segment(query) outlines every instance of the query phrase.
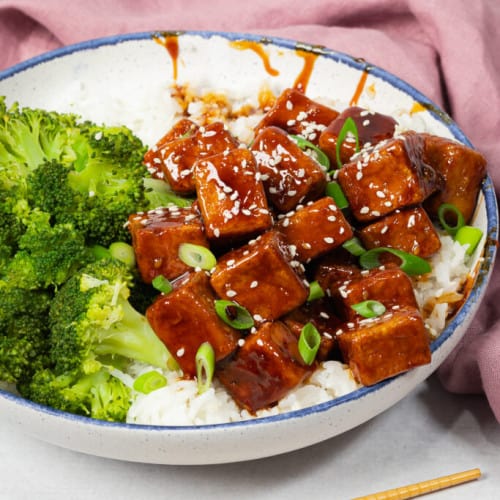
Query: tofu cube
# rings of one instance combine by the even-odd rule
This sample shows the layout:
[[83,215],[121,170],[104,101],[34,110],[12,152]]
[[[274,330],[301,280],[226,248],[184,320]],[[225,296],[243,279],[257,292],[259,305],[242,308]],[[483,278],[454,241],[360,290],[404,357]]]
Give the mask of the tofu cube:
[[296,258],[301,262],[305,263],[336,248],[353,236],[352,228],[345,218],[342,212],[336,205],[333,199],[329,197],[324,197],[297,210],[293,214],[280,219],[276,227],[284,236],[287,243],[296,249]]
[[298,203],[316,199],[324,193],[326,182],[326,173],[319,163],[306,153],[281,129],[277,127],[266,127],[261,130],[253,142],[251,149],[256,159],[258,169],[262,177],[267,196],[271,203],[281,212],[287,212],[293,209]]
[[263,186],[257,171],[255,160],[251,152],[246,149],[235,149],[197,162],[194,171],[194,178],[198,201],[204,224],[207,237],[211,243],[220,246],[246,241],[270,228],[273,222],[268,206]]
[[344,282],[360,276],[362,271],[358,264],[358,258],[342,248],[338,247],[324,256],[319,258],[314,267],[313,274],[314,278],[319,284],[326,294],[330,296],[335,294],[337,290]]
[[265,127],[274,126],[278,127],[291,134],[300,135],[313,143],[317,144],[320,134],[339,114],[336,110],[315,101],[308,97],[300,90],[293,88],[289,88],[284,90],[276,100],[273,106],[266,114],[258,124],[255,129],[256,133]]
[[[390,139],[394,134],[397,121],[390,116],[375,112],[369,111],[357,106],[346,108],[334,121],[333,120],[321,134],[319,138],[319,146],[327,155],[332,163],[336,166],[337,162],[336,154],[337,148],[337,139],[347,118],[351,118],[354,122],[356,126],[358,134],[358,141],[360,149],[366,146],[373,146],[385,139]],[[356,153],[356,142],[355,137],[349,134],[339,147],[340,159],[343,164],[349,162],[351,157]]]
[[362,385],[369,386],[413,368],[430,363],[431,359],[431,354],[428,335],[419,312],[415,309],[410,308],[392,311],[373,319],[361,321],[341,334],[337,338],[344,360],[349,366],[356,380]]
[[302,382],[311,372],[312,368],[304,364],[298,350],[298,342],[296,336],[280,321],[264,323],[255,334],[251,334],[246,337],[243,346],[239,348],[234,357],[222,363],[216,372],[217,377],[239,406],[254,414],[259,410],[273,405],[281,399],[292,389]]
[[338,180],[349,202],[352,214],[358,221],[365,222],[374,220],[398,209],[422,203],[427,197],[441,187],[442,179],[434,169],[424,163],[422,159],[423,143],[423,138],[416,134],[409,134],[404,136],[383,141],[368,152],[355,159],[341,168],[338,174]]
[[290,263],[290,255],[289,250],[281,235],[274,231],[269,231],[245,245],[227,253],[220,258],[211,277],[211,283],[217,294],[224,299],[233,300],[249,310],[257,322],[276,319],[304,303],[308,295],[308,288],[301,278],[296,272]]
[[478,152],[466,146],[451,140],[423,133],[424,141],[424,161],[441,174],[445,182],[442,190],[430,197],[425,203],[425,207],[433,218],[437,218],[437,210],[442,203],[450,203],[456,206],[461,212],[466,222],[469,223],[473,214],[482,182],[486,174],[487,160]]
[[389,247],[399,249],[426,259],[441,249],[441,243],[437,232],[432,222],[426,212],[422,207],[416,207],[408,209],[398,210],[359,230],[358,235],[366,249],[370,249],[378,247]]
[[182,208],[178,207],[166,207],[143,213],[130,215],[128,227],[131,235],[138,268],[142,279],[146,283],[151,283],[156,276],[162,275],[171,280],[190,270],[190,267],[180,260],[178,254],[180,244],[186,242],[208,247],[209,245],[204,233],[201,218],[198,211],[191,207]]
[[238,346],[239,333],[220,319],[214,308],[215,295],[210,286],[209,279],[204,271],[190,273],[170,294],[161,295],[146,311],[146,316],[151,326],[180,366],[185,376],[192,377],[196,375],[195,355],[200,345],[204,342],[209,342],[214,349],[216,361],[220,361],[235,351]]

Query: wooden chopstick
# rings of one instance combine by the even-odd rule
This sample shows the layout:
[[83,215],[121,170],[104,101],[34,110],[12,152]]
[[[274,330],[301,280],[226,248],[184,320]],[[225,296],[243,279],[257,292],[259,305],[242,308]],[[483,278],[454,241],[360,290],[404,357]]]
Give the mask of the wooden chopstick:
[[436,491],[477,479],[481,476],[481,472],[479,468],[473,469],[444,476],[384,491],[356,498],[352,500],[403,500],[412,498],[432,492]]

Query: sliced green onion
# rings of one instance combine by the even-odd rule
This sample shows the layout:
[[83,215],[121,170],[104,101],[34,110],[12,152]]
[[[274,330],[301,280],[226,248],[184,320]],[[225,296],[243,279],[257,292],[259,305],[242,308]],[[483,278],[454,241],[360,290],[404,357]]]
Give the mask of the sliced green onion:
[[356,312],[365,318],[372,318],[377,317],[383,314],[386,310],[385,306],[381,302],[374,300],[366,300],[350,306]]
[[357,237],[353,237],[342,244],[342,247],[350,253],[355,256],[359,256],[365,253],[367,251],[366,250],[362,245],[360,241]]
[[110,255],[126,264],[129,268],[133,269],[136,263],[135,254],[133,247],[129,244],[124,242],[113,242],[109,247]]
[[227,324],[238,330],[248,329],[254,326],[254,321],[251,315],[247,309],[233,301],[225,300],[215,300],[215,310],[218,316]]
[[137,391],[146,394],[148,394],[167,385],[167,380],[160,372],[153,370],[140,375],[133,383],[133,388]]
[[98,259],[103,259],[110,258],[111,256],[109,249],[101,245],[93,245],[90,249],[93,255]]
[[298,349],[301,356],[303,360],[307,365],[311,365],[314,361],[316,357],[321,341],[321,337],[318,331],[313,324],[309,322],[310,323],[305,324],[301,331],[298,342]]
[[212,252],[207,248],[201,245],[189,243],[181,243],[179,247],[178,253],[180,260],[190,267],[199,268],[206,270],[211,270],[216,264],[216,258]]
[[326,189],[326,195],[334,199],[335,203],[339,209],[344,209],[348,207],[349,203],[339,183],[335,181],[327,182]]
[[313,151],[319,164],[326,168],[328,170],[330,167],[330,161],[328,157],[322,150],[312,143],[301,136],[295,135],[290,135],[291,138],[296,142],[300,149],[305,150],[309,149]]
[[173,287],[169,280],[164,276],[162,275],[157,275],[152,281],[152,286],[157,290],[164,294],[166,294],[170,293],[173,289]]
[[361,266],[366,269],[372,269],[380,266],[379,257],[381,253],[390,253],[398,257],[401,261],[399,268],[409,275],[418,275],[425,274],[431,271],[431,266],[425,259],[398,249],[387,247],[379,247],[367,251],[361,255],[359,261]]
[[472,255],[483,235],[483,231],[479,228],[467,225],[463,225],[457,232],[455,236],[455,240],[462,245],[469,245],[466,251],[467,255]]
[[197,351],[195,358],[198,392],[200,395],[210,388],[213,378],[215,370],[215,354],[213,348],[209,342],[205,342],[200,345]]
[[[438,209],[438,216],[440,224],[444,228],[446,232],[452,236],[454,236],[461,227],[465,225],[465,221],[463,215],[459,209],[455,205],[447,203],[441,204]],[[450,213],[455,220],[455,224],[453,225],[448,224],[447,219],[450,215]]]
[[309,295],[307,299],[308,303],[309,302],[322,298],[325,294],[318,281],[311,281],[309,285]]
[[358,130],[356,124],[352,118],[348,117],[345,121],[338,135],[336,143],[336,159],[338,168],[342,168],[343,165],[340,156],[340,149],[342,144],[350,133],[354,136],[356,143],[356,147],[355,151],[359,152],[360,148],[359,143],[359,135]]

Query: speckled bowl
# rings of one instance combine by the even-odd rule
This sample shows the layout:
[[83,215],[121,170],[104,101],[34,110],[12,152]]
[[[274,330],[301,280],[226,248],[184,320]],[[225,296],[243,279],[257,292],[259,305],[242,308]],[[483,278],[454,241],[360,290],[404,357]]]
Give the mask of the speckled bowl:
[[[437,134],[456,139],[470,145],[463,133],[448,116],[411,86],[381,69],[329,49],[309,46],[288,40],[247,35],[206,32],[183,32],[179,33],[140,33],[95,40],[63,48],[32,59],[0,73],[0,95],[5,95],[8,102],[18,101],[24,105],[81,113],[84,117],[98,121],[105,117],[111,105],[121,111],[121,121],[133,129],[147,122],[142,138],[150,144],[161,136],[166,118],[171,111],[165,97],[174,78],[179,85],[188,82],[194,88],[222,91],[238,99],[256,95],[266,87],[276,94],[287,87],[300,84],[311,97],[329,95],[329,89],[335,89],[337,102],[347,104],[353,101],[384,113],[410,113],[413,119]],[[245,422],[202,426],[144,426],[107,423],[52,410],[25,400],[9,392],[0,390],[0,418],[4,424],[12,424],[14,432],[22,432],[59,446],[104,457],[149,463],[178,464],[208,464],[240,461],[275,455],[308,446],[352,429],[395,404],[432,373],[457,344],[467,329],[485,293],[495,255],[498,219],[496,200],[491,180],[485,178],[473,223],[483,229],[485,235],[471,267],[475,274],[475,283],[465,303],[432,346],[432,363],[378,384],[303,410]],[[85,102],[75,101],[74,96],[84,92]],[[143,97],[138,101],[133,98],[139,93]]]

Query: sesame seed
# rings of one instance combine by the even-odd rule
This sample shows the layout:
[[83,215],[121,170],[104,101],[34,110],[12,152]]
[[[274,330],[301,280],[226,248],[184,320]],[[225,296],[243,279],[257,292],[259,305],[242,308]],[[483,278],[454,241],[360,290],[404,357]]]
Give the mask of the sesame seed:
[[245,339],[244,338],[240,338],[238,341],[238,346],[242,347],[242,345],[243,347],[245,343]]
[[263,346],[264,345],[264,341],[263,343],[262,339],[258,338],[260,339],[257,339],[256,343],[260,346]]
[[324,242],[328,244],[333,244],[334,242],[334,238],[330,237],[327,237],[323,238]]
[[258,285],[258,281],[255,280],[251,282],[250,287],[251,289],[252,287],[252,289],[257,287]]
[[379,198],[385,198],[386,196],[384,192],[379,190],[376,192],[376,196]]
[[361,214],[368,214],[370,210],[369,211],[369,207],[365,206],[363,207],[359,210],[360,215]]
[[263,317],[259,314],[254,314],[253,316],[254,320],[258,322],[262,322],[263,321]]
[[226,296],[231,298],[236,296],[237,294],[237,292],[233,290],[229,290],[226,292]]
[[185,348],[182,348],[178,349],[176,353],[177,357],[181,357],[183,356],[185,352]]

